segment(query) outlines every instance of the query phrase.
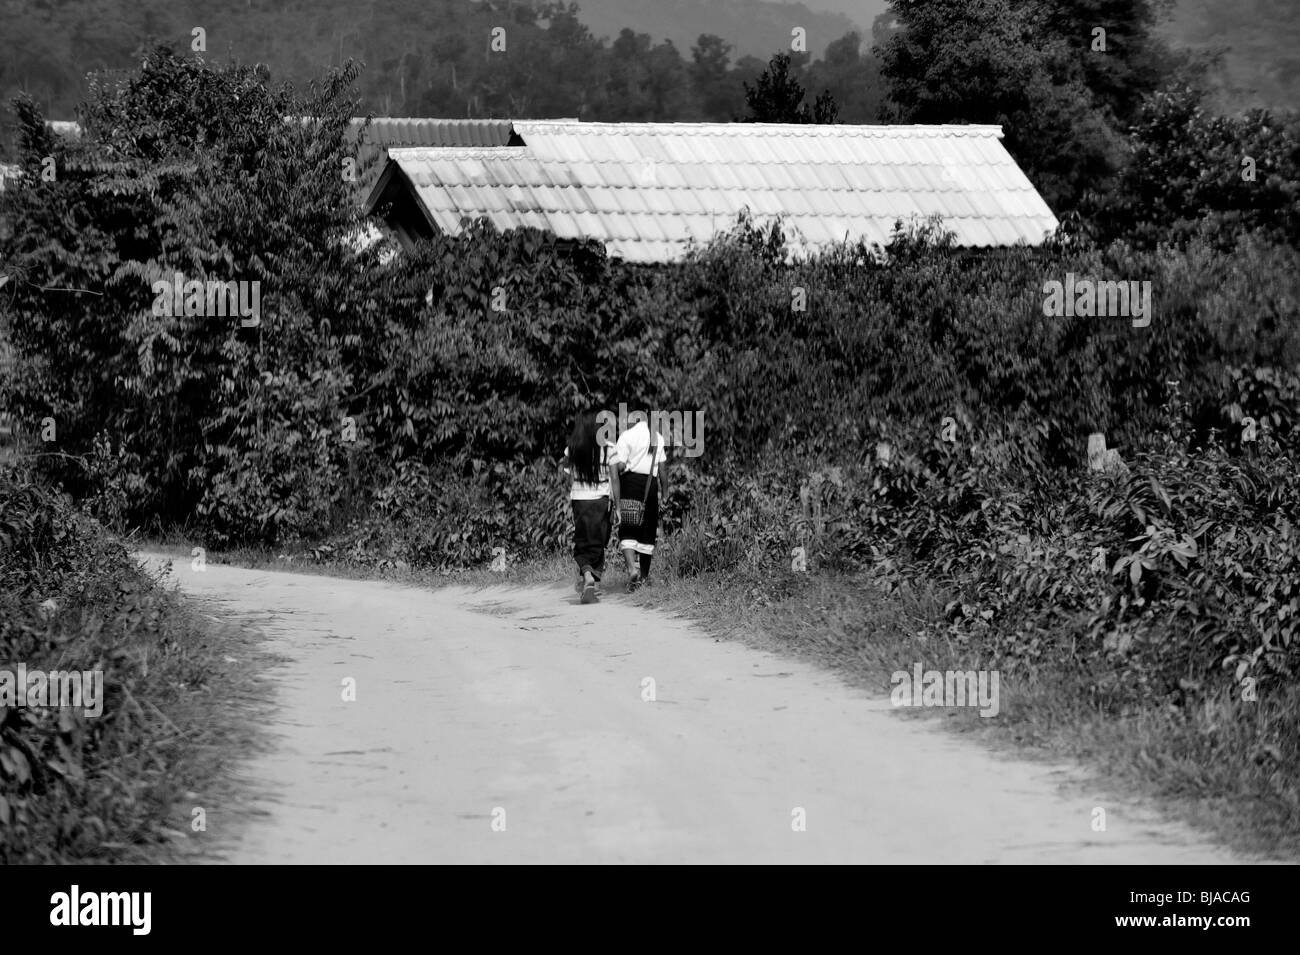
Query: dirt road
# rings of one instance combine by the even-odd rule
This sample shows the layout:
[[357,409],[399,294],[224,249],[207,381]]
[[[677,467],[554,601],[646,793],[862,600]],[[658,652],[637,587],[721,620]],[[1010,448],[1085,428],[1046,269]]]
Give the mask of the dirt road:
[[[262,628],[272,649],[289,660],[269,673],[277,696],[268,752],[249,757],[238,782],[255,799],[256,812],[210,816],[227,827],[225,860],[244,863],[505,862],[1222,863],[1236,861],[1227,853],[1118,799],[1076,787],[1070,769],[1003,759],[921,722],[900,719],[886,698],[872,698],[814,667],[708,637],[702,631],[614,595],[598,606],[579,606],[573,590],[560,587],[424,590],[391,584],[208,565],[202,573],[177,559],[171,579],[211,611]],[[1106,809],[1106,831],[1092,829],[1096,807]]]

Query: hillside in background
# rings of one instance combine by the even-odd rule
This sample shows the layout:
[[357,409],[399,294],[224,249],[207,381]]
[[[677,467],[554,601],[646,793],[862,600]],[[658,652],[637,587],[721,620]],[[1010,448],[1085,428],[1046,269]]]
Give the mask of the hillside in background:
[[[753,55],[765,58],[776,49],[788,47],[790,26],[801,25],[807,28],[809,53],[820,57],[827,43],[854,28],[869,40],[875,19],[889,8],[888,0],[807,0],[802,4],[767,3],[755,0],[583,0],[579,18],[598,35],[615,36],[623,25],[658,38],[670,38],[685,52],[700,32],[715,33],[734,45],[738,56]],[[1218,108],[1233,113],[1254,107],[1276,109],[1293,108],[1300,103],[1300,0],[1172,0],[1170,16],[1162,31],[1174,45],[1206,53],[1222,52],[1221,69],[1210,78]],[[842,18],[827,23],[828,14]]]
[[888,0],[810,0],[808,5],[812,10],[843,14],[861,27],[869,28],[877,16],[888,8]]
[[1222,69],[1213,78],[1219,107],[1232,112],[1256,106],[1274,109],[1295,108],[1300,101],[1300,4],[1294,0],[1236,0],[1230,3],[1219,0],[1179,0],[1167,28],[1168,35],[1178,45],[1206,52],[1223,51]]
[[[381,114],[469,116],[507,115],[583,115],[585,119],[659,118],[632,102],[623,108],[616,103],[644,93],[681,119],[715,118],[680,92],[699,36],[712,33],[729,45],[727,68],[750,56],[765,63],[774,52],[790,50],[792,27],[805,29],[808,56],[815,58],[856,26],[840,13],[815,13],[804,6],[749,0],[594,0],[581,6],[526,0],[223,0],[43,0],[0,0],[0,95],[7,101],[22,90],[30,93],[49,117],[69,118],[83,97],[87,72],[129,68],[141,44],[162,41],[188,51],[194,27],[206,30],[206,59],[267,63],[275,77],[302,84],[351,57],[366,65],[359,87],[365,107]],[[734,110],[744,106],[740,82],[758,73],[752,64],[734,80]],[[490,50],[490,32],[499,26],[506,30],[506,52]],[[614,43],[624,27],[643,35]]]
[[[669,39],[685,54],[703,32],[719,36],[733,46],[736,56],[756,56],[765,60],[778,50],[790,50],[791,28],[802,27],[806,32],[808,53],[820,58],[828,44],[854,29],[868,36],[875,14],[884,9],[884,0],[813,0],[807,3],[778,3],[765,0],[583,0],[579,4],[579,18],[597,36],[615,38],[624,27],[649,35],[656,41]],[[839,7],[859,10],[847,16]]]
[[[828,88],[840,106],[840,122],[875,122],[883,90],[871,51],[873,26],[887,0],[808,0],[798,5],[752,0],[586,0],[581,5],[545,4],[538,0],[41,0],[0,0],[0,100],[28,92],[47,117],[69,119],[85,96],[87,73],[134,67],[136,51],[159,40],[188,51],[194,27],[206,29],[206,60],[267,64],[274,78],[304,84],[351,57],[366,66],[356,87],[362,110],[377,114],[464,117],[570,116],[607,121],[727,121],[745,113],[743,82],[753,82],[773,52],[788,51],[793,27],[806,29],[808,53],[795,58],[794,69],[812,95]],[[1300,4],[1293,0],[1177,0],[1164,30],[1175,44],[1204,52],[1223,51],[1221,69],[1212,76],[1216,106],[1231,113],[1255,106],[1290,108],[1300,99]],[[508,50],[490,50],[490,33],[496,26],[506,28]],[[0,152],[8,153],[13,129],[0,128]],[[700,36],[719,37],[695,56]],[[860,44],[844,36],[856,29]]]

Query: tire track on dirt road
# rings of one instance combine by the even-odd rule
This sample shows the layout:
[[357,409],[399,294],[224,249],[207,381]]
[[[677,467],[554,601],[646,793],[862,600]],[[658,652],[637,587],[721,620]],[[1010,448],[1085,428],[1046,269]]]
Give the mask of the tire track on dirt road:
[[[873,863],[1220,863],[1241,861],[1179,825],[1082,787],[1071,768],[999,757],[919,721],[898,719],[887,698],[876,698],[811,665],[710,638],[697,628],[613,595],[600,604],[581,607],[571,589],[552,587],[426,590],[390,583],[208,565],[201,573],[179,559],[167,580],[214,612],[262,629],[268,650],[286,660],[266,673],[275,690],[266,751],[244,759],[236,781],[254,807],[229,828],[219,860],[243,863],[844,862]],[[1107,808],[1107,831],[1091,830],[1093,806]],[[656,701],[642,700],[645,677],[655,680]],[[355,701],[344,701],[343,681],[355,680]],[[798,808],[806,815],[806,831],[791,828]],[[170,558],[145,554],[155,568]]]

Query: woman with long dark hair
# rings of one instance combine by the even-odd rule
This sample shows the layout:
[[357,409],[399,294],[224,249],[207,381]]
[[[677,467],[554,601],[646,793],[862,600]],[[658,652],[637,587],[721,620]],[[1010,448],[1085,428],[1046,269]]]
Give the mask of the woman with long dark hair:
[[571,478],[570,496],[574,522],[573,555],[578,568],[577,588],[583,604],[595,602],[599,594],[598,587],[604,570],[605,556],[611,528],[611,499],[617,499],[619,478],[610,467],[613,450],[605,441],[597,426],[597,413],[592,409],[577,414],[561,466]]

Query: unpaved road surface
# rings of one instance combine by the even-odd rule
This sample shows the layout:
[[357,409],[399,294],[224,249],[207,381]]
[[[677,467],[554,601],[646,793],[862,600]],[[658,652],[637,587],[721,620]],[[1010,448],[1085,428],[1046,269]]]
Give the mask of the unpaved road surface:
[[[892,711],[888,698],[875,698],[810,665],[723,641],[615,593],[596,606],[580,606],[572,589],[555,587],[425,590],[393,584],[208,565],[201,573],[179,558],[169,578],[213,613],[259,628],[287,662],[268,671],[276,703],[265,752],[250,754],[236,780],[254,811],[209,814],[225,847],[214,859],[242,863],[778,863],[1221,863],[1239,861],[1184,829],[1077,783],[1077,774],[1064,767],[1010,760]],[[1106,830],[1092,830],[1094,807],[1106,809]],[[355,681],[355,700],[345,700],[346,680]],[[168,558],[143,554],[155,566]]]

